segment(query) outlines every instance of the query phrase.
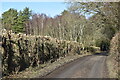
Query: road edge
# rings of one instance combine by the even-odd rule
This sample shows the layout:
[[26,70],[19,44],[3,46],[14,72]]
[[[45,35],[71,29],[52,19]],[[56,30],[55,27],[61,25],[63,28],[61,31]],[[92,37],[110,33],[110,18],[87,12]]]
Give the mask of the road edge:
[[84,55],[86,56],[82,56],[73,60],[67,62],[62,64],[61,65],[56,67],[56,68],[45,74],[41,76],[39,76],[39,78],[43,78],[48,75],[55,71],[55,70],[60,68],[61,67],[69,64],[73,62],[78,60],[79,59],[90,56],[93,56],[91,55]]

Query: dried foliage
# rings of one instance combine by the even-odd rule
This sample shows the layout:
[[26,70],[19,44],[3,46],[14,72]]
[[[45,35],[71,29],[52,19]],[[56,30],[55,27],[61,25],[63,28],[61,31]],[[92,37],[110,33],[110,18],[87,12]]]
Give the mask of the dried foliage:
[[3,31],[2,40],[2,54],[1,52],[2,58],[2,66],[3,76],[8,75],[12,73],[16,73],[26,69],[26,68],[40,66],[38,65],[43,64],[49,61],[51,62],[51,63],[55,61],[60,57],[64,57],[68,55],[82,54],[80,55],[82,55],[85,50],[83,48],[82,50],[82,45],[80,43],[72,41],[59,40],[55,38],[52,38],[48,36],[36,36],[26,35],[21,33],[17,34],[12,33],[12,31],[6,32],[7,31]]

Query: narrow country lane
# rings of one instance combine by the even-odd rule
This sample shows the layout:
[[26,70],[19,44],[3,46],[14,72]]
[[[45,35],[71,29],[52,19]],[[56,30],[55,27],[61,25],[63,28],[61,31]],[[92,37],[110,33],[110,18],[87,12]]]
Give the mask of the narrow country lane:
[[106,58],[107,56],[99,54],[100,55],[95,55],[83,57],[72,62],[60,67],[61,68],[59,68],[55,70],[49,74],[43,77],[46,78],[107,78],[107,73],[108,75],[106,64]]

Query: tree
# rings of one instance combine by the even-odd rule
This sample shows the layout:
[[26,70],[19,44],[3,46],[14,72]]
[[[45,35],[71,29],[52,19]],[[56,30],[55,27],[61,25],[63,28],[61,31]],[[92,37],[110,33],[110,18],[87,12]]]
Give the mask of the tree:
[[[118,26],[120,26],[119,19],[120,17],[119,12],[119,8],[120,2],[116,3],[108,2],[110,3],[106,2],[88,2],[90,3],[86,2],[76,2],[72,3],[71,1],[69,9],[72,13],[76,13],[84,15],[94,14],[93,15],[92,17],[88,19],[86,28],[85,31],[86,29],[85,33],[88,32],[94,31],[91,33],[95,33],[93,35],[89,36],[91,39],[89,39],[89,43],[90,41],[94,41],[94,44],[96,40],[100,38],[105,38],[110,39],[107,41],[111,40],[115,33],[120,31],[120,27]],[[86,30],[87,28],[90,30]],[[91,29],[88,28],[90,28],[91,26]]]
[[26,7],[23,11],[16,12],[18,11],[15,9],[10,8],[10,9],[2,14],[2,24],[5,29],[10,30],[14,30],[12,31],[17,33],[20,32],[24,32],[28,29],[25,28],[25,24],[27,20],[28,21],[31,15],[31,10],[28,10],[30,9]]
[[13,31],[17,33],[20,32],[24,32],[24,33],[28,31],[28,29],[29,28],[25,27],[26,23],[29,19],[31,15],[31,10],[28,10],[30,9],[26,7],[23,11],[19,11],[18,15],[17,22],[13,27]]
[[61,41],[61,39],[64,40],[70,40],[75,41],[82,42],[81,39],[82,36],[83,38],[83,32],[86,20],[85,17],[76,13],[72,13],[66,10],[65,10],[60,14],[62,15],[58,15],[53,18],[50,17],[45,15],[46,14],[36,14],[32,15],[31,21],[30,19],[29,22],[28,22],[26,27],[31,28],[31,30],[29,28],[29,32],[30,31],[33,30],[34,34],[38,35],[42,35],[45,36],[45,35],[60,39]]
[[13,25],[15,25],[17,21],[18,15],[17,17],[18,13],[17,10],[10,8],[10,9],[2,14],[2,24],[4,28],[8,30],[12,30],[13,29]]
[[83,3],[79,3],[75,2],[77,3],[71,3],[71,5],[69,9],[70,11],[78,13],[83,14],[83,13],[87,15],[88,14],[98,14],[102,17],[98,20],[100,21],[100,19],[102,23],[100,24],[110,24],[111,26],[116,28],[116,31],[119,31],[120,29],[120,23],[118,21],[120,17],[119,12],[119,10],[120,6],[119,8],[120,2],[115,3],[113,2],[109,3],[111,2],[107,3],[109,2],[93,2],[95,3],[91,2],[87,3],[88,2],[85,3],[81,2]]

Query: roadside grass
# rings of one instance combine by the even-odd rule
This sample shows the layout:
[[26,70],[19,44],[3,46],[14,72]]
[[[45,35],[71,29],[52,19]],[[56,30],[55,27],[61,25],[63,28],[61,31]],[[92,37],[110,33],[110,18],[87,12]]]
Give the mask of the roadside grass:
[[109,56],[107,58],[107,66],[109,74],[108,73],[110,79],[111,78],[117,78],[116,75],[117,75],[116,70],[114,67],[115,65],[114,66],[114,61],[110,59],[112,58]]

